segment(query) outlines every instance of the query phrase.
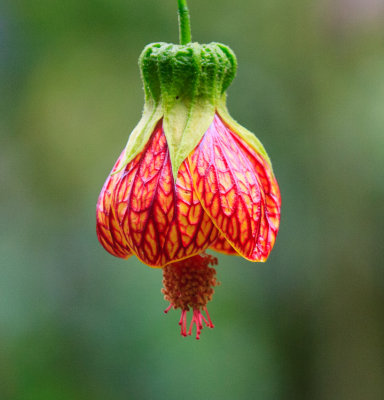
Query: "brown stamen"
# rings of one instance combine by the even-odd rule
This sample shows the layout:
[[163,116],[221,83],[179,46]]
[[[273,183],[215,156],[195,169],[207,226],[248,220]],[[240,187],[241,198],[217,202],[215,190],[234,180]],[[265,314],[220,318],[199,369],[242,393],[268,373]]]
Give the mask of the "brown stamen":
[[[163,292],[165,300],[169,301],[170,305],[165,311],[166,314],[172,307],[175,309],[180,308],[182,312],[179,324],[181,327],[181,336],[191,335],[194,324],[196,327],[196,339],[200,339],[200,334],[203,327],[202,321],[204,321],[208,327],[214,328],[206,307],[207,303],[211,300],[214,292],[213,288],[219,284],[216,278],[216,270],[208,265],[217,265],[218,262],[216,257],[202,253],[202,254],[171,264],[163,268]],[[187,313],[191,308],[193,311],[193,316],[187,332]],[[201,311],[205,311],[206,319],[203,315]]]

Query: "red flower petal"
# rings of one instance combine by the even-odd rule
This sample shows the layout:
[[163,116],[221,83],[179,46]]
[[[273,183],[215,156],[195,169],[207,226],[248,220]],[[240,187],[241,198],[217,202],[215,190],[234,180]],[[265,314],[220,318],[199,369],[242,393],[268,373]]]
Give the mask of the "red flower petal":
[[215,251],[229,255],[240,255],[231,245],[225,238],[222,234],[220,234],[216,241],[210,246],[210,249],[215,250]]
[[122,156],[120,156],[113,169],[110,175],[107,179],[103,187],[98,200],[96,208],[96,230],[99,241],[108,252],[116,257],[127,258],[132,255],[132,251],[130,250],[120,226],[117,222],[116,217],[111,206],[112,193],[117,182],[121,176],[121,172],[117,174],[111,174],[118,169]]
[[262,185],[265,196],[266,205],[265,210],[265,217],[262,221],[260,232],[263,232],[265,242],[270,244],[270,251],[274,244],[279,228],[281,204],[281,197],[279,187],[276,179],[274,176],[271,168],[267,161],[241,138],[232,132],[232,135],[242,150],[247,156],[256,170],[257,177]]
[[222,234],[240,255],[252,261],[265,261],[273,246],[277,232],[280,213],[280,196],[277,184],[269,165],[265,160],[225,125],[217,114],[212,124],[197,147],[189,157],[190,167],[195,186],[202,205]]
[[172,173],[168,147],[160,120],[144,151],[128,164],[116,185],[114,192],[113,205],[115,209],[118,223],[122,228],[130,247],[139,258],[145,263],[152,266],[163,266],[169,263],[198,254],[205,250],[217,237],[218,232],[208,215],[204,211],[194,190],[190,172],[186,161],[181,165],[175,186]]

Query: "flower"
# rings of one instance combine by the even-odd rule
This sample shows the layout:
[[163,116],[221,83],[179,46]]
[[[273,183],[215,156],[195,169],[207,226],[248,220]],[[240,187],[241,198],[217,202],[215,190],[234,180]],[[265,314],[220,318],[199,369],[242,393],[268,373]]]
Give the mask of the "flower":
[[[108,177],[100,194],[97,206],[97,233],[99,241],[108,252],[117,257],[126,258],[135,255],[148,266],[163,268],[163,295],[170,305],[166,310],[178,307],[182,312],[180,323],[182,335],[191,334],[195,324],[198,339],[204,321],[208,327],[213,327],[206,306],[217,283],[215,269],[208,265],[217,265],[217,258],[204,253],[208,249],[228,254],[241,256],[251,261],[265,261],[273,247],[279,227],[280,213],[280,193],[268,155],[257,138],[231,118],[227,110],[225,91],[236,73],[236,58],[227,46],[216,43],[205,45],[190,43],[179,45],[157,43],[146,46],[140,58],[140,63],[145,93],[145,105],[142,119],[132,133],[127,144]],[[191,325],[187,331],[186,315],[189,309],[193,310]]]

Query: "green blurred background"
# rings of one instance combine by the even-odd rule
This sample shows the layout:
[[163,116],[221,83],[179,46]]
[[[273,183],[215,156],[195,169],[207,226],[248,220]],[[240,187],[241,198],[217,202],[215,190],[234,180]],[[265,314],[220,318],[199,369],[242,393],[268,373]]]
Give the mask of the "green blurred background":
[[2,0],[0,4],[0,261],[0,400],[210,399],[311,400],[371,400],[384,398],[384,276],[383,272],[384,128],[384,2],[379,0],[266,0],[234,2],[229,0],[189,0],[194,40],[201,42],[220,41],[233,47],[239,62],[238,76],[229,90],[229,106],[232,116],[259,136],[271,156],[283,197],[281,229],[272,255],[266,264],[253,264],[237,257],[221,256],[218,273],[221,283],[209,308],[217,328],[204,331],[200,341],[179,336],[178,313],[162,314],[166,304],[160,293],[162,274],[131,258],[127,262],[112,257],[98,244],[95,233],[95,203],[104,181],[142,112],[143,96],[136,58],[149,41],[178,41],[176,0]]

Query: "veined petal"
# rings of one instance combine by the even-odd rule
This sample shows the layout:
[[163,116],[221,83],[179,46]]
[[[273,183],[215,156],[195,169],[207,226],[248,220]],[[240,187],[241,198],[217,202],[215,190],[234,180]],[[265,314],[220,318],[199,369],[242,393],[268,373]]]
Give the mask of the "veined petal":
[[240,255],[231,245],[225,238],[221,233],[214,243],[213,242],[209,248],[218,252],[229,255]]
[[[265,196],[265,217],[261,222],[260,235],[263,235],[264,241],[270,245],[269,251],[271,250],[275,242],[279,227],[280,222],[281,202],[281,197],[278,184],[268,161],[261,156],[255,149],[250,146],[239,136],[233,133],[232,135],[244,153],[248,157],[255,169],[258,178],[263,188]],[[264,257],[268,257],[267,253]]]
[[189,157],[190,168],[195,187],[203,207],[225,238],[240,255],[252,261],[265,261],[271,251],[277,233],[280,211],[280,198],[277,183],[267,162],[263,162],[263,158],[252,149],[224,124],[220,117],[217,115],[198,146]]
[[103,187],[98,200],[96,208],[96,230],[99,241],[109,253],[117,257],[124,258],[128,258],[132,253],[128,245],[120,226],[119,225],[113,210],[111,207],[111,203],[112,195],[116,182],[120,179],[121,173],[114,174],[120,166],[124,152],[124,150],[112,170]]
[[187,163],[183,163],[179,169],[176,184],[174,182],[168,148],[161,120],[156,127],[145,149],[133,160],[126,166],[115,188],[113,202],[118,222],[122,229],[129,245],[140,260],[149,265],[161,267],[169,263],[189,257],[202,252],[217,238],[218,232],[208,215],[204,211],[194,190],[192,179]]

